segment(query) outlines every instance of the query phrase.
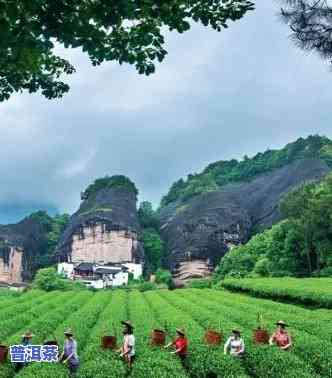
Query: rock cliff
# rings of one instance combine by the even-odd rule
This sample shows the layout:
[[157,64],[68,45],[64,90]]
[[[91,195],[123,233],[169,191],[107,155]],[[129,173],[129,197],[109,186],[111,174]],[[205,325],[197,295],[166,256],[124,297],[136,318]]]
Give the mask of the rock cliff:
[[[114,176],[110,178],[96,180],[95,184],[91,185],[82,195],[83,200],[78,211],[70,218],[69,224],[65,231],[61,237],[56,250],[56,256],[59,261],[70,261],[76,264],[83,262],[93,262],[102,264],[113,263],[133,262],[140,263],[144,261],[144,253],[142,244],[138,241],[138,235],[140,228],[137,214],[136,203],[136,189],[130,181],[122,176]],[[100,186],[97,182],[101,182]]]
[[17,224],[7,225],[0,225],[0,281],[12,284],[30,280],[38,267],[39,267],[39,259],[42,255],[45,249],[46,242],[46,230],[44,225],[38,220],[31,217],[27,217]]
[[253,233],[269,227],[280,219],[278,204],[283,195],[300,184],[310,180],[318,180],[329,171],[328,165],[320,159],[301,159],[265,174],[260,175],[248,182],[228,184],[217,190],[207,192],[193,197],[188,200],[177,200],[162,208],[159,213],[162,237],[166,241],[168,249],[168,257],[166,263],[177,279],[182,280],[195,277],[203,277],[209,274],[219,261],[222,256],[234,245],[246,242]]

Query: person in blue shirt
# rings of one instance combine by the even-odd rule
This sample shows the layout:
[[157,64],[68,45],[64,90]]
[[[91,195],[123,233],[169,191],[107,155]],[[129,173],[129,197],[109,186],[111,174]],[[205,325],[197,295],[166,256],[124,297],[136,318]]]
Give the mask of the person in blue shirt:
[[65,338],[64,347],[64,348],[63,352],[60,358],[63,364],[67,364],[68,368],[70,372],[70,376],[72,377],[76,376],[79,366],[79,360],[77,352],[77,343],[75,339],[74,338],[73,332],[70,328],[64,331]]

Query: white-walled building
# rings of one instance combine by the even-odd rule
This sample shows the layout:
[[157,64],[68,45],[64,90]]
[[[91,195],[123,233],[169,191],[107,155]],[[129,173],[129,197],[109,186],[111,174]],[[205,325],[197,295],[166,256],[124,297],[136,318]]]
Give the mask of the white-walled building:
[[143,268],[142,264],[128,263],[124,263],[126,264],[122,264],[128,269],[128,273],[132,273],[134,279],[138,279],[142,276],[143,272]]
[[128,284],[128,280],[129,276],[127,269],[123,266],[95,266],[94,269],[94,274],[102,278],[106,285],[106,287],[114,287],[125,286]]
[[57,269],[58,273],[70,279],[77,279],[89,287],[99,289],[124,286],[128,285],[129,273],[132,273],[134,279],[139,279],[142,275],[142,264],[128,263],[112,265],[104,265],[84,262],[77,264],[63,262],[65,263],[59,263]]
[[74,270],[74,264],[70,263],[63,262],[58,264],[57,269],[58,274],[63,275],[68,278],[73,278]]

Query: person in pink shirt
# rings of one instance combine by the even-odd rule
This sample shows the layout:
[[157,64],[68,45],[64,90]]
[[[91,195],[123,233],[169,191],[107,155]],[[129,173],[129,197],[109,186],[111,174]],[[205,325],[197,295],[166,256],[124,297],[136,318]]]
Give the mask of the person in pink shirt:
[[292,340],[290,336],[286,330],[287,325],[284,321],[280,320],[276,324],[278,328],[277,329],[272,335],[270,338],[269,342],[271,346],[274,345],[278,346],[280,349],[285,350],[289,350],[292,345]]

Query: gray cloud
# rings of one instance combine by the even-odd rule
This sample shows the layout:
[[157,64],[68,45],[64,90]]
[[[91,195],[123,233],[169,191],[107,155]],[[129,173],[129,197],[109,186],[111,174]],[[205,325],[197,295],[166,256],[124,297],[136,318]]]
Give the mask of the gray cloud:
[[76,65],[77,73],[68,79],[72,90],[63,99],[51,102],[38,95],[19,95],[0,106],[0,132],[1,138],[0,161],[0,205],[17,204],[47,204],[63,211],[74,211],[79,203],[79,192],[97,177],[107,174],[126,174],[134,180],[140,190],[140,199],[152,200],[156,205],[174,180],[191,172],[200,170],[209,163],[221,159],[240,158],[245,154],[251,155],[267,148],[277,148],[301,136],[318,133],[330,136],[331,117],[328,111],[332,96],[329,86],[332,77],[327,67],[318,57],[307,55],[295,48],[288,38],[288,28],[277,19],[278,4],[274,2],[262,2],[257,5],[257,10],[220,33],[196,26],[183,36],[173,33],[167,35],[169,54],[165,62],[159,66],[156,74],[150,77],[139,76],[132,67],[106,64],[100,67],[91,67],[86,56],[78,51],[61,51]]

